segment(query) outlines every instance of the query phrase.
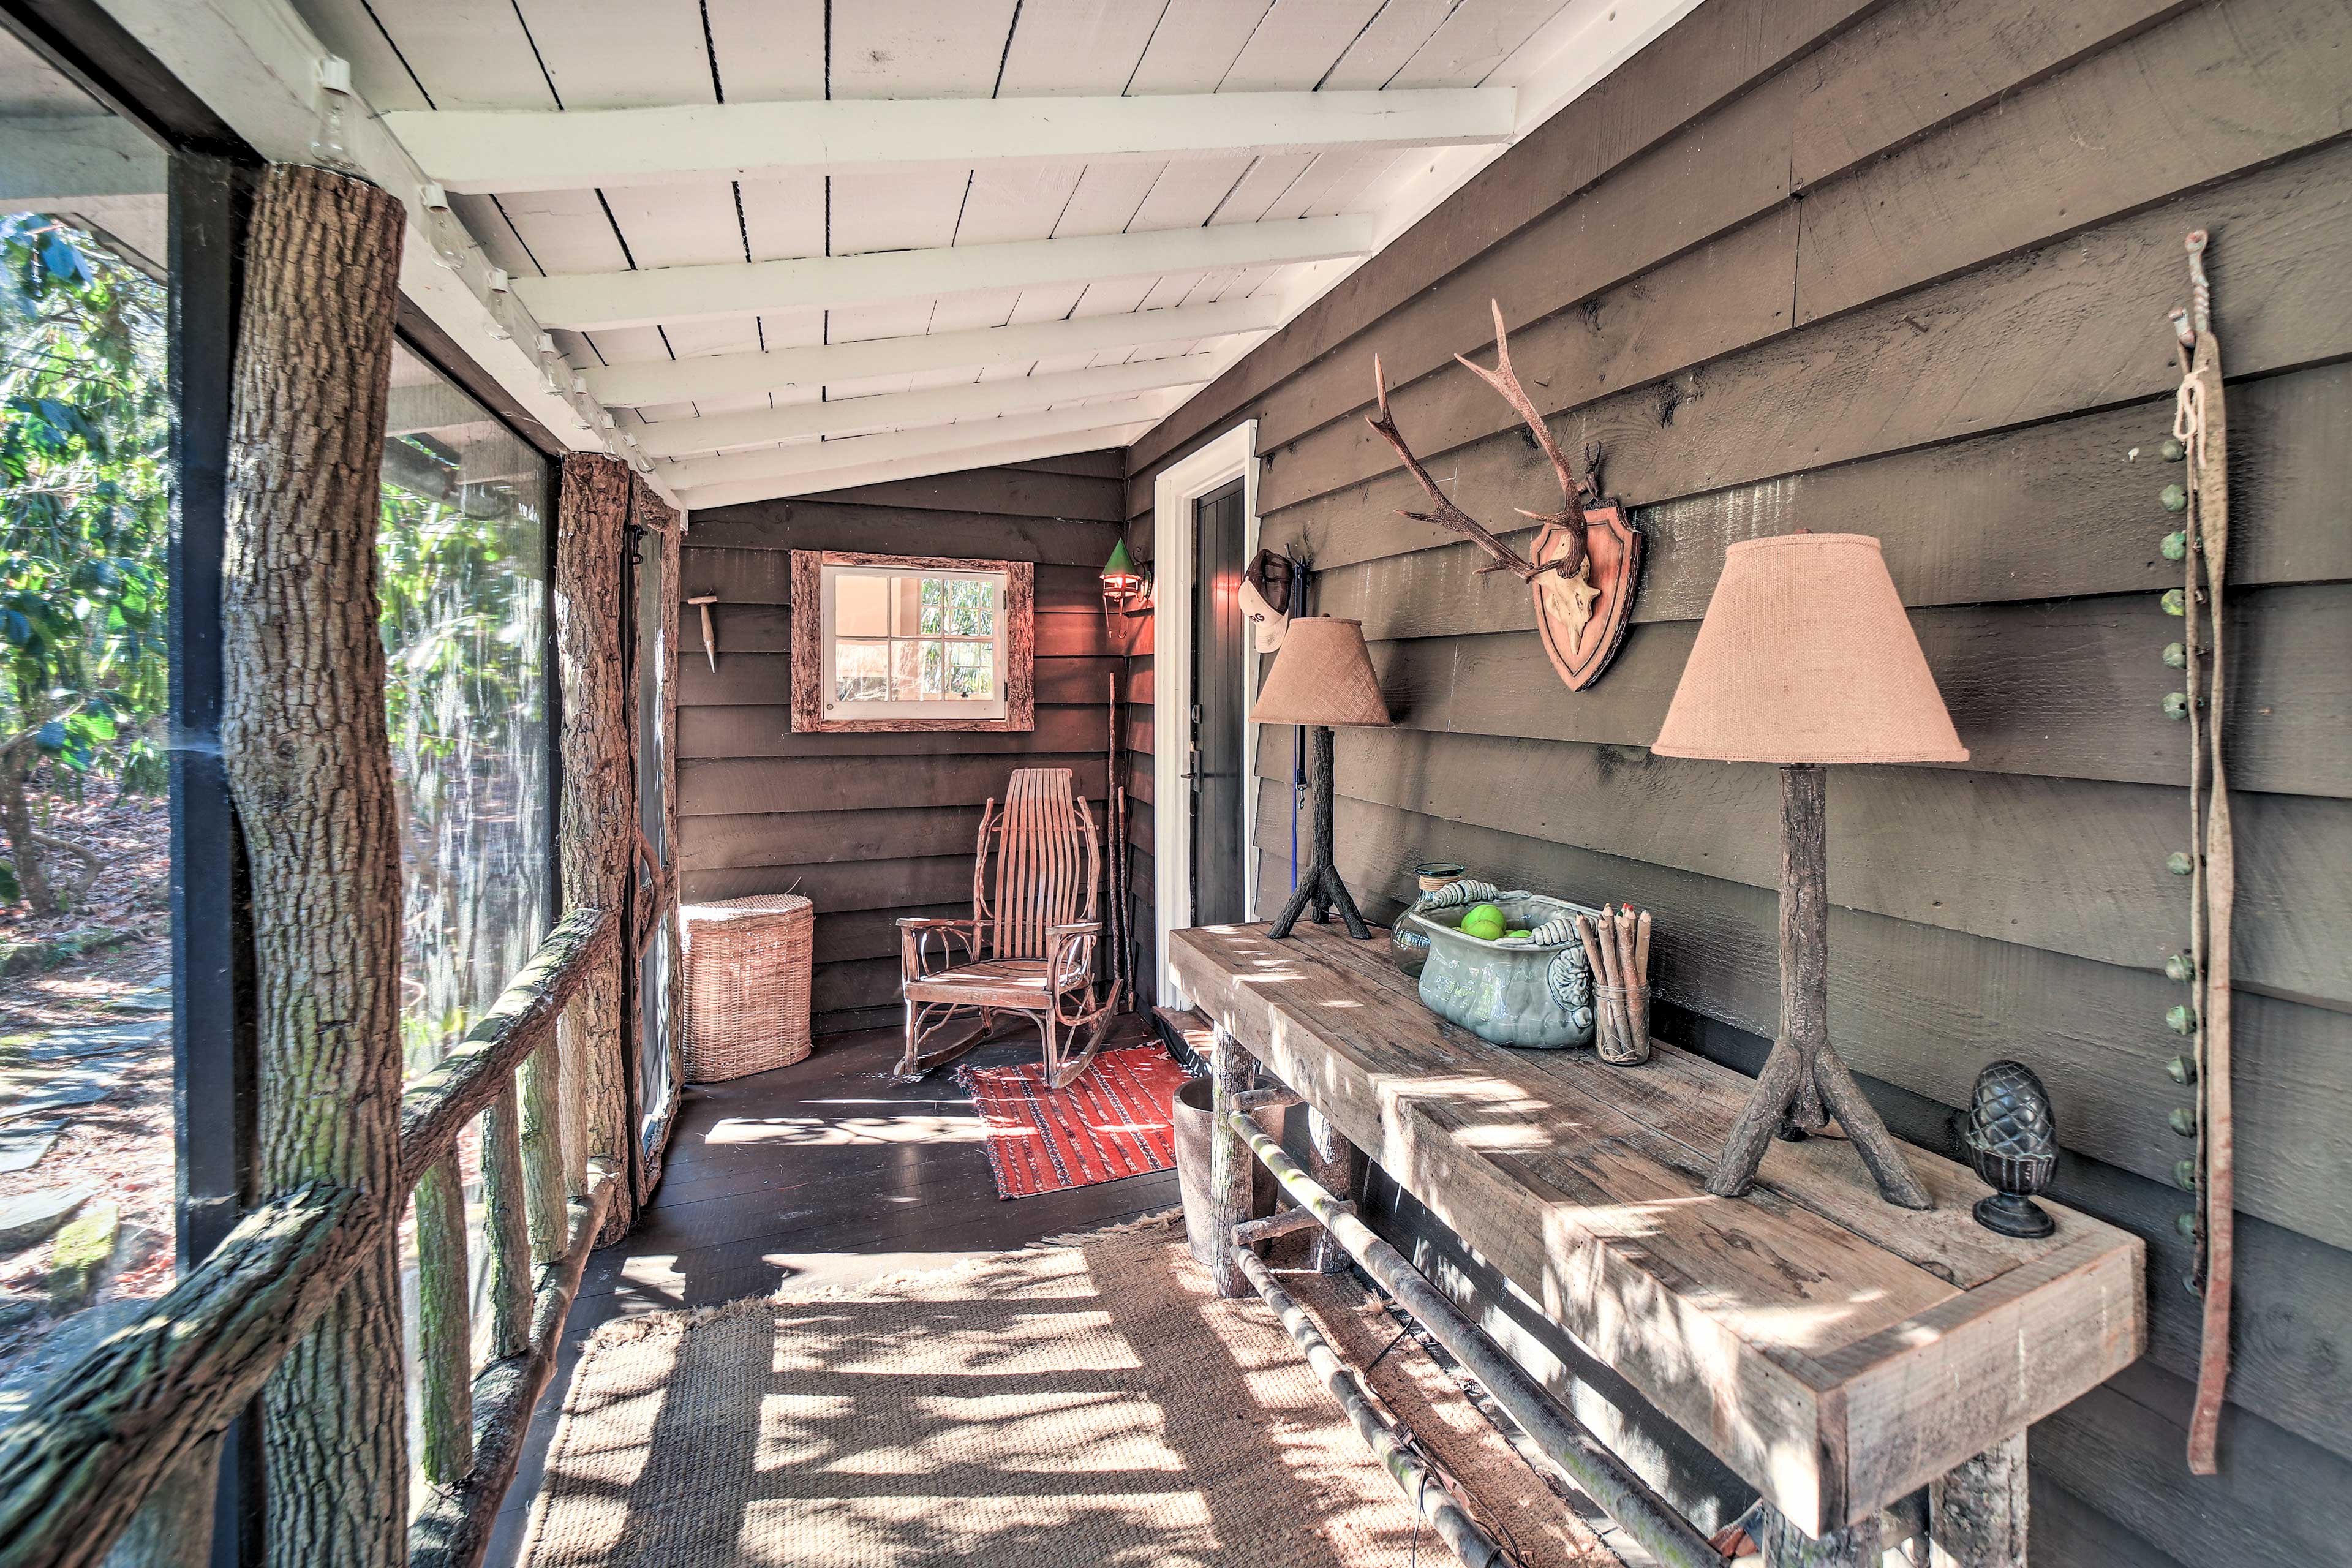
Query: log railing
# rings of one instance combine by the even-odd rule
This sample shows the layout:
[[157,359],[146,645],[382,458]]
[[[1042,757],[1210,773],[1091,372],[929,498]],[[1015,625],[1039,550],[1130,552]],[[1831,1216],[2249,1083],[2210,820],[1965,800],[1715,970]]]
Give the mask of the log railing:
[[[95,1568],[160,1487],[209,1497],[218,1435],[317,1320],[415,1194],[417,1219],[425,1476],[433,1491],[410,1524],[410,1563],[464,1568],[478,1563],[518,1463],[530,1415],[551,1374],[562,1325],[621,1173],[602,1160],[589,1161],[581,1194],[567,1197],[563,1151],[585,1146],[583,1105],[560,1092],[555,1024],[584,976],[611,959],[621,934],[614,912],[582,909],[558,925],[494,1005],[441,1063],[405,1089],[400,1105],[399,1190],[387,1200],[319,1182],[265,1201],[146,1314],[68,1365],[0,1436],[0,1568]],[[467,1247],[457,1150],[462,1130],[481,1116],[491,1349],[478,1373],[472,1365]],[[138,1539],[156,1560],[203,1561],[204,1543],[146,1529]],[[408,1500],[397,1494],[371,1501],[405,1519]],[[209,1518],[202,1508],[181,1510],[199,1531]]]

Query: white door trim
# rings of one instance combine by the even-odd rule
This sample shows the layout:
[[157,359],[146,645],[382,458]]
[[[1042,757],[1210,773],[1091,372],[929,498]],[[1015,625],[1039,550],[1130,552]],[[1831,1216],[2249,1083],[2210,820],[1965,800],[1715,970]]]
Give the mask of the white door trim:
[[[1169,967],[1169,932],[1193,923],[1189,868],[1192,794],[1182,775],[1192,700],[1192,605],[1194,574],[1195,501],[1237,478],[1244,482],[1244,563],[1255,556],[1258,544],[1256,420],[1237,425],[1160,472],[1155,479],[1153,549],[1154,721],[1154,900],[1156,992],[1164,1006],[1189,1005]],[[1255,755],[1258,726],[1244,722],[1243,742],[1244,872],[1245,909],[1255,914],[1257,898]],[[1244,692],[1255,696],[1257,657],[1245,635]]]

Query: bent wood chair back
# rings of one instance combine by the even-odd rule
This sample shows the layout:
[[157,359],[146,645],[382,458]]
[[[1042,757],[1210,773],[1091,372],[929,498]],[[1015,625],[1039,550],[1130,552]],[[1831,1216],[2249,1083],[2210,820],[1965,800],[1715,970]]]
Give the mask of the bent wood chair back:
[[[983,946],[1000,959],[1042,959],[1052,955],[1049,933],[1054,927],[1097,920],[1101,851],[1087,804],[1076,795],[1071,769],[1021,769],[1013,772],[1001,812],[992,799],[982,817],[974,871],[974,921],[982,923]],[[995,895],[992,905],[987,895],[987,871],[992,849],[996,859]]]
[[[1089,808],[1076,791],[1069,769],[1023,769],[1014,771],[1002,806],[992,797],[985,809],[976,842],[972,915],[967,921],[914,917],[900,920],[905,1042],[899,1074],[911,1077],[992,1037],[999,1015],[1035,1020],[1043,1040],[1045,1074],[1051,1087],[1062,1088],[1087,1071],[1118,999],[1116,993],[1097,984],[1102,847]],[[948,1025],[977,1015],[977,1025],[945,1047],[926,1047]]]

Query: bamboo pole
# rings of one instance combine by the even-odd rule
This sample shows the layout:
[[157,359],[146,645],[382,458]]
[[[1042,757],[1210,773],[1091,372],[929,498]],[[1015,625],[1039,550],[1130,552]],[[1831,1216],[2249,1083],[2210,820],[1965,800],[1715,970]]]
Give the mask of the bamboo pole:
[[471,1463],[471,1342],[467,1237],[462,1184],[454,1159],[428,1167],[415,1191],[418,1268],[420,1383],[422,1390],[422,1466],[425,1479],[437,1486],[452,1485],[466,1473]]
[[404,212],[394,195],[332,172],[277,164],[262,174],[250,223],[232,401],[223,590],[224,765],[248,849],[257,997],[259,1191],[266,1196],[323,1179],[360,1194],[365,1254],[341,1298],[283,1361],[262,1395],[268,1561],[283,1567],[394,1568],[404,1559],[407,1464],[395,1222],[399,1210],[401,836],[385,720],[385,656],[376,619],[381,468]]
[[1465,1511],[1410,1447],[1412,1439],[1372,1406],[1349,1367],[1330,1346],[1301,1308],[1284,1291],[1265,1265],[1237,1238],[1228,1245],[1235,1264],[1301,1350],[1314,1373],[1349,1419],[1366,1446],[1417,1511],[1463,1563],[1475,1568],[1509,1563],[1497,1543]]
[[1244,1116],[1221,1109],[1213,1133],[1240,1142],[1272,1173],[1299,1207],[1312,1213],[1360,1266],[1469,1371],[1558,1469],[1614,1519],[1633,1541],[1668,1568],[1722,1568],[1722,1558],[1690,1523],[1554,1401],[1549,1393],[1405,1258],[1285,1154],[1278,1144]]

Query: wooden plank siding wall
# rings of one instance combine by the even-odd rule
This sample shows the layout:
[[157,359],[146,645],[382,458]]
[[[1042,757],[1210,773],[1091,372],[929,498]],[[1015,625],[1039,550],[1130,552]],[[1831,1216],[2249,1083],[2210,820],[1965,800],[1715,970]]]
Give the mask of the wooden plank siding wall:
[[[813,1007],[819,1033],[891,1023],[898,1016],[898,916],[969,916],[974,843],[983,801],[1003,796],[1011,769],[1026,765],[1069,766],[1099,821],[1107,765],[1108,676],[1121,666],[1106,642],[1098,573],[1117,537],[1122,507],[1118,452],[1103,452],[696,512],[681,551],[681,597],[715,594],[716,674],[705,659],[694,606],[681,613],[678,721],[681,896],[687,902],[795,889],[816,902]],[[1035,727],[1030,733],[793,734],[790,728],[789,551],[836,549],[1036,562]]]
[[[1460,859],[1496,881],[1655,910],[1659,1032],[1755,1071],[1776,1018],[1775,783],[1767,770],[1652,757],[1649,752],[1729,542],[1801,527],[1878,535],[1972,761],[1959,768],[1841,769],[1832,778],[1832,1030],[1901,1132],[1950,1149],[1950,1115],[1985,1061],[2015,1055],[2050,1084],[2066,1147],[2057,1194],[2147,1237],[2151,1354],[2034,1432],[2038,1564],[2352,1561],[2334,1502],[2352,1489],[2352,13],[2341,0],[1709,0],[1129,449],[1129,545],[1148,544],[1153,475],[1241,417],[1258,419],[1264,541],[1312,557],[1322,612],[1363,618],[1398,728],[1340,733],[1339,860],[1370,913],[1392,915],[1418,858]],[[2183,944],[2187,888],[2164,864],[2186,841],[2186,730],[2159,708],[2179,678],[2158,656],[2180,627],[2158,604],[2181,570],[2158,553],[2175,369],[2165,312],[2187,299],[2182,235],[2208,226],[2232,413],[2234,689],[2230,764],[2240,795],[2238,1362],[2217,1479],[2191,1479],[2182,1459],[2197,1321],[2167,1113],[2189,1100],[2168,1079],[2167,955]],[[1565,447],[1602,444],[1608,489],[1637,504],[1651,557],[1622,657],[1592,690],[1569,693],[1543,657],[1525,590],[1450,534],[1395,515],[1422,499],[1363,419],[1375,351],[1388,366],[1400,425],[1455,500],[1486,521],[1560,504],[1549,470],[1498,399],[1450,360],[1490,348],[1489,296],[1512,323],[1514,360]],[[1517,1343],[1603,1431],[1702,1512],[1723,1481],[1414,1206],[1391,1197],[1381,1222]],[[1264,886],[1278,888],[1288,731],[1260,738]]]

